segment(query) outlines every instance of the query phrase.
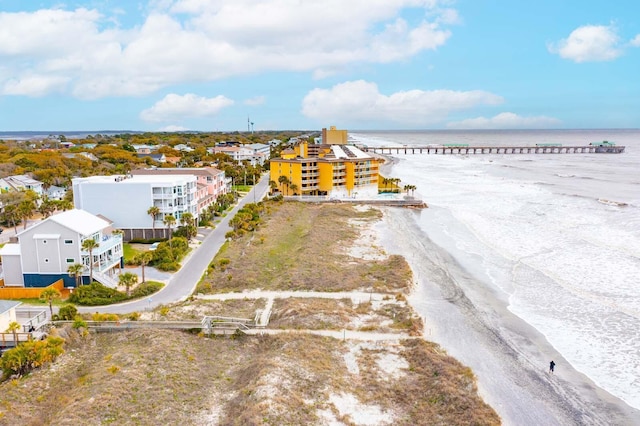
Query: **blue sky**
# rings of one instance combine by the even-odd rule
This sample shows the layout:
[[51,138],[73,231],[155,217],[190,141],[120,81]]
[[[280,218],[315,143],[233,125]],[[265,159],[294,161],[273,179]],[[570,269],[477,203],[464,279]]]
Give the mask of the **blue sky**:
[[332,125],[348,129],[640,128],[640,1],[541,0],[531,1],[495,0],[104,0],[59,2],[0,0],[0,131],[131,130],[179,130],[223,131],[246,130],[249,116],[256,130],[318,129]]

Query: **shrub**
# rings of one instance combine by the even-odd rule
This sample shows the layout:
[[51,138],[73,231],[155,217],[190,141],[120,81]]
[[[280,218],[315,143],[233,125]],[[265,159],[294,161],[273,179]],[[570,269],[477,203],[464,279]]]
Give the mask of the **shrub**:
[[58,317],[59,320],[69,320],[69,321],[74,319],[78,313],[78,311],[74,304],[65,304],[59,308]]
[[138,312],[132,312],[126,317],[131,321],[136,321],[140,318],[141,314]]
[[5,377],[15,374],[22,375],[49,362],[54,361],[58,356],[64,352],[63,347],[64,339],[54,336],[50,336],[45,340],[23,342],[16,347],[5,352],[0,359],[0,367],[3,370]]
[[78,287],[69,298],[69,302],[81,305],[93,306],[110,304],[120,302],[127,299],[127,295],[124,293],[117,290],[105,286],[97,282],[94,282],[88,285]]
[[82,317],[78,316],[76,316],[73,323],[72,328],[76,329],[83,328],[87,329],[87,324],[83,319]]
[[108,321],[119,321],[119,318],[117,314],[101,313],[95,312],[92,316],[92,320],[97,322]]
[[158,282],[150,281],[141,284],[136,287],[132,292],[130,298],[137,298],[144,297],[157,292],[165,285]]

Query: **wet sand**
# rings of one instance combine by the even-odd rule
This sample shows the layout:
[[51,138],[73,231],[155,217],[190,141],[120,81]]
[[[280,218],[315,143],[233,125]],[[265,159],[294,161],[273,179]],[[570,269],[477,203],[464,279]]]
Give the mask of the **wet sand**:
[[[425,338],[441,345],[450,354],[472,369],[477,376],[480,395],[497,411],[506,425],[640,425],[640,412],[595,385],[588,377],[577,371],[550,345],[542,334],[508,310],[503,295],[494,294],[456,263],[446,251],[432,243],[418,226],[415,220],[420,211],[398,208],[382,208],[385,218],[374,227],[387,253],[403,255],[411,266],[414,276],[414,290],[409,300],[425,322]],[[553,375],[548,372],[549,362],[552,358],[556,363],[556,371]]]

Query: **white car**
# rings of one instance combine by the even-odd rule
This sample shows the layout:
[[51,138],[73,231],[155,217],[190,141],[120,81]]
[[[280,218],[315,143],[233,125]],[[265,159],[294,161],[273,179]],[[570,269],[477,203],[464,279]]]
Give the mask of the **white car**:
[[157,249],[159,245],[159,242],[156,242],[150,245],[152,246],[149,247],[149,251],[153,251]]

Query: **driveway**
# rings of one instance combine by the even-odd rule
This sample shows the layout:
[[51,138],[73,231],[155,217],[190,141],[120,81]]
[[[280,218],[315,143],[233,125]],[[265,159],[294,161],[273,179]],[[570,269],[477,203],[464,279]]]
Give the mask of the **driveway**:
[[[262,200],[267,194],[269,187],[269,175],[265,174],[256,186],[241,199],[215,226],[207,235],[207,230],[198,230],[204,237],[200,245],[192,251],[184,261],[180,270],[173,274],[166,280],[158,280],[166,283],[165,287],[157,293],[148,298],[124,303],[98,307],[79,307],[78,312],[105,312],[123,314],[139,311],[149,310],[158,306],[184,300],[192,294],[211,261],[226,241],[225,235],[230,229],[229,222],[244,205]],[[145,277],[150,279],[153,273],[148,266],[145,270]]]

